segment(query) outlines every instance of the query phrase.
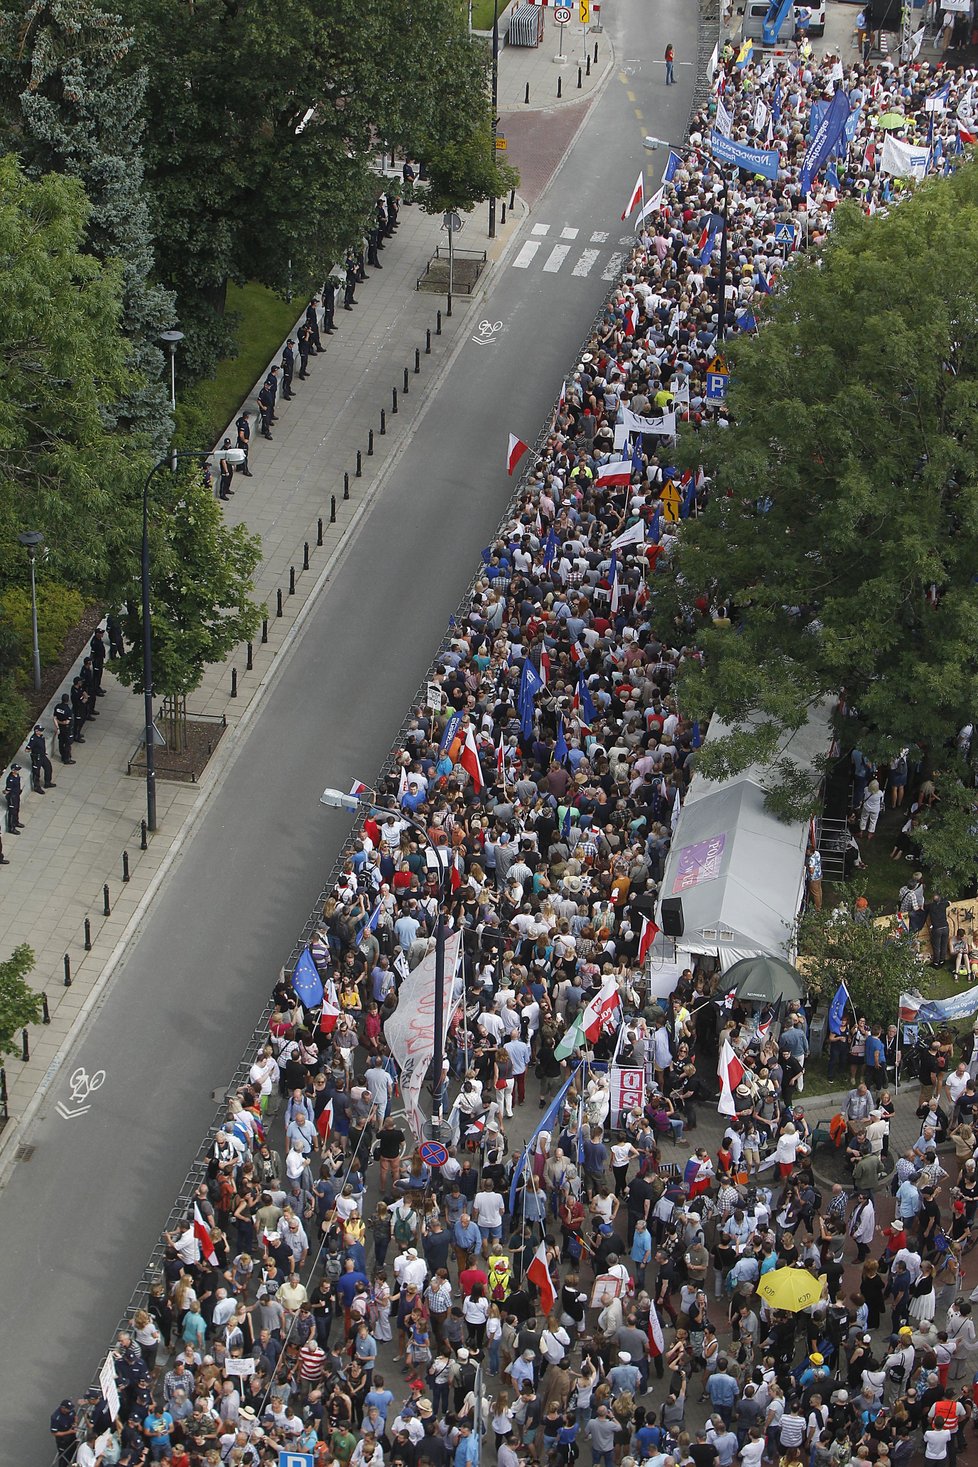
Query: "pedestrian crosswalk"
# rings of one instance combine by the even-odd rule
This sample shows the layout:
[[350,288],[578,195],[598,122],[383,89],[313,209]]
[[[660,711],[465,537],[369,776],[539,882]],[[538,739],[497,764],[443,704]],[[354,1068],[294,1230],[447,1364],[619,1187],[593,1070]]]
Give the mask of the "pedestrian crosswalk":
[[612,241],[609,231],[588,231],[572,225],[537,222],[530,226],[529,236],[520,246],[511,261],[511,268],[522,270],[536,269],[547,275],[568,274],[576,278],[584,278],[597,273],[602,280],[609,281],[617,278],[627,254],[624,249],[609,249],[611,242],[623,246],[630,243],[630,236]]

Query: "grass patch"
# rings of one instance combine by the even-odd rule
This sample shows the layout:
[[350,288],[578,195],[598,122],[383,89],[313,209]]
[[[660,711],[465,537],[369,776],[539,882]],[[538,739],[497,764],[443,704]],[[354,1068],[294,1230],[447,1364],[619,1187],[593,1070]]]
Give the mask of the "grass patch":
[[214,377],[198,383],[194,393],[196,404],[205,415],[213,438],[218,435],[236,412],[298,318],[301,302],[295,297],[290,304],[266,288],[250,283],[243,287],[229,286],[227,293],[227,311],[239,315],[238,355],[220,361]]
[[[476,30],[491,31],[493,23],[494,5],[493,0],[472,0],[472,27]],[[499,12],[501,14],[506,4],[506,0],[498,0]]]

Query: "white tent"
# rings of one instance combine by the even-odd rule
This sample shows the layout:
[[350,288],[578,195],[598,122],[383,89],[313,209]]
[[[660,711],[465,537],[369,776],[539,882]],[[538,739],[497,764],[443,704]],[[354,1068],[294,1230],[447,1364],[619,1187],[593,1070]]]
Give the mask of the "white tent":
[[[666,864],[660,897],[682,900],[684,933],[677,941],[677,959],[684,967],[695,954],[718,955],[723,971],[742,958],[763,953],[794,958],[792,928],[803,895],[809,827],[807,821],[783,822],[765,808],[765,781],[772,773],[763,766],[752,766],[739,775],[717,783],[695,774],[679,817]],[[829,750],[828,703],[815,710],[807,724],[778,752],[809,768],[815,756]],[[672,955],[673,942],[660,936],[656,946],[661,956]],[[706,742],[728,731],[714,719]]]

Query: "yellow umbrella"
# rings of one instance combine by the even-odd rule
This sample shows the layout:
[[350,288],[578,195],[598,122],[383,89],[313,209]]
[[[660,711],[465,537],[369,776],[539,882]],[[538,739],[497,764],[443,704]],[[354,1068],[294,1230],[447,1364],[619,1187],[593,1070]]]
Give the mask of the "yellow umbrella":
[[789,1266],[773,1270],[762,1276],[758,1285],[758,1293],[774,1308],[791,1312],[798,1312],[818,1302],[822,1295],[827,1276],[817,1278],[806,1269]]

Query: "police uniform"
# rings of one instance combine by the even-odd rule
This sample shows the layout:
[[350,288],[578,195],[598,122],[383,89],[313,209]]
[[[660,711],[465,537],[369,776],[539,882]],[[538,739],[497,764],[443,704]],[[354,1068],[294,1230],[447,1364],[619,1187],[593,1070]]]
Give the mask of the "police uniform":
[[305,322],[310,350],[320,354],[324,349],[321,342],[317,307],[319,303],[319,296],[313,298],[306,310]]
[[106,654],[105,644],[103,638],[102,627],[97,627],[90,642],[90,653],[92,664],[94,684],[96,696],[101,697],[106,695],[102,687],[102,679]]
[[368,247],[367,262],[371,267],[379,269],[383,268],[379,259],[378,252],[380,237],[379,227],[375,226],[369,230],[367,235]]
[[355,291],[357,280],[355,257],[350,253],[346,258],[345,270],[344,309],[349,310],[357,303],[355,299]]
[[18,834],[22,824],[19,819],[22,788],[19,764],[13,764],[7,776],[4,787],[4,791],[6,799],[6,830],[8,834]]
[[230,439],[224,438],[219,461],[219,498],[223,501],[229,499],[234,491],[230,488],[234,475],[234,464],[226,457],[226,450],[231,448]]
[[81,677],[77,675],[73,680],[70,697],[73,719],[72,735],[74,742],[79,743],[85,742],[81,731],[89,714],[89,699]]
[[31,786],[35,793],[42,793],[49,788],[56,788],[53,778],[53,768],[47,752],[45,736],[41,725],[35,725],[34,731],[26,746],[31,760]]
[[[334,322],[336,286],[331,278],[326,281],[323,290],[323,331],[327,334],[333,334],[335,330]],[[318,350],[324,350],[319,343],[319,337],[317,332],[314,337]]]
[[59,756],[64,764],[72,764],[76,762],[71,755],[72,731],[72,713],[68,695],[64,692],[59,702],[55,707],[53,713],[58,741]]
[[283,398],[288,401],[293,397],[292,386],[295,364],[294,339],[289,338],[283,350],[283,355],[281,365],[283,376]]
[[240,416],[235,425],[237,436],[237,447],[243,451],[245,456],[240,472],[247,477],[252,476],[249,466],[248,456],[249,452],[251,431],[250,414],[246,412]]
[[267,439],[271,440],[273,436],[270,431],[270,427],[272,411],[272,395],[267,380],[257,395],[257,402],[260,415],[261,427],[261,434]]

